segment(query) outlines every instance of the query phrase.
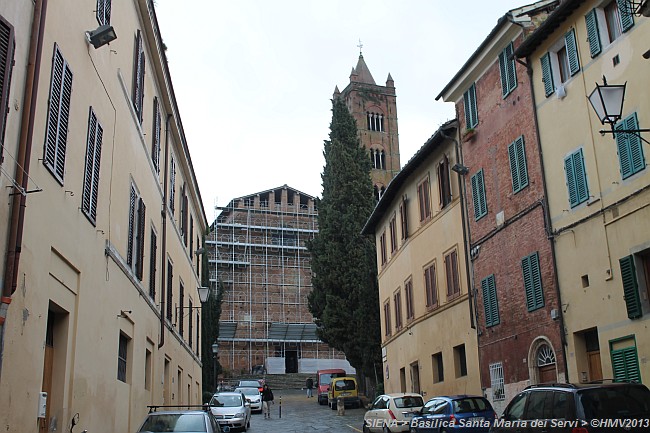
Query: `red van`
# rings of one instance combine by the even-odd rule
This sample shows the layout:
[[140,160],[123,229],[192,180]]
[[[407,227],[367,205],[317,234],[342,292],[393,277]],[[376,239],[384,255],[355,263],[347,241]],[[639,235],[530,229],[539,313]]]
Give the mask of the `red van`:
[[330,385],[332,378],[338,377],[342,377],[346,376],[346,371],[343,369],[324,369],[317,371],[317,389],[318,403],[323,405],[328,403],[328,393]]

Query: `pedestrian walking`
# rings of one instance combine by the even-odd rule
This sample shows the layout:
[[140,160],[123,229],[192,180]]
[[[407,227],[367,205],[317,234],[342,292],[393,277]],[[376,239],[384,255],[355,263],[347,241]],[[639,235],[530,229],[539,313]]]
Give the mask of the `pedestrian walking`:
[[273,402],[274,398],[273,393],[267,383],[263,384],[262,397],[262,407],[265,420],[271,418],[270,406]]
[[313,389],[314,383],[312,378],[310,377],[309,376],[306,380],[307,398],[309,398],[313,397],[312,391]]

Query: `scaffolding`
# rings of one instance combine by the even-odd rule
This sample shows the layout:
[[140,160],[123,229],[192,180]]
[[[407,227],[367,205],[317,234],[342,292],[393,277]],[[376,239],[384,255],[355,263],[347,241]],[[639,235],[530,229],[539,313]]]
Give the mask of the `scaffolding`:
[[[212,233],[207,241],[211,283],[221,282],[225,288],[221,315],[219,345],[220,361],[224,368],[233,372],[248,373],[261,366],[268,371],[270,359],[285,358],[285,373],[300,372],[302,359],[311,359],[310,365],[318,364],[317,360],[345,359],[343,354],[330,348],[317,338],[313,318],[308,309],[308,295],[312,290],[310,256],[306,246],[318,231],[316,206],[312,197],[286,186],[231,200],[227,207],[216,207],[221,212],[216,219]],[[284,335],[277,330],[285,330]]]

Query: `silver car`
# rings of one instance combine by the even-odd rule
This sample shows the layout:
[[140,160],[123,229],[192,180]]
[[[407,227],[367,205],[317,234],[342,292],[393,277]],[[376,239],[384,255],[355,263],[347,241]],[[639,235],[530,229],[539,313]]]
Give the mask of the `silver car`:
[[240,429],[245,432],[250,426],[251,410],[251,405],[246,400],[244,396],[241,392],[220,392],[213,395],[209,404],[211,411],[221,426],[228,426],[232,428]]
[[239,387],[235,389],[235,392],[239,392],[243,393],[245,397],[250,403],[251,412],[262,412],[262,401],[261,394],[257,387]]
[[138,430],[138,432],[157,433],[167,432],[218,433],[227,433],[231,429],[227,426],[221,428],[213,415],[209,412],[201,410],[178,410],[176,411],[168,410],[166,411],[158,411],[149,413]]

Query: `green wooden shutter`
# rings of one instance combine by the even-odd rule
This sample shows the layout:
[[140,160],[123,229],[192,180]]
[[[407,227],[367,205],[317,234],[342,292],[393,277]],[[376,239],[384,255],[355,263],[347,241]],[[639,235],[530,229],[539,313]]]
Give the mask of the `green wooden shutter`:
[[634,256],[630,255],[619,260],[624,296],[628,317],[631,319],[636,319],[642,317],[642,312],[634,261]]
[[627,0],[617,0],[621,21],[621,28],[622,32],[628,31],[634,24],[634,18],[631,10]]
[[487,210],[484,184],[483,171],[481,170],[471,177],[473,201],[474,206],[475,220],[478,220],[487,214]]
[[545,55],[541,57],[542,79],[544,84],[545,94],[547,97],[554,93],[554,84],[550,58],[550,53],[546,53]]
[[639,368],[637,350],[635,346],[622,349],[612,350],[611,354],[613,373],[615,382],[623,382],[628,381],[641,382],[641,378]]
[[502,95],[504,98],[517,87],[516,69],[514,59],[510,59],[514,50],[512,41],[499,55],[499,64],[502,89]]
[[493,274],[481,280],[481,286],[482,290],[484,307],[486,327],[490,327],[499,324],[500,322],[496,292],[495,279]]
[[476,98],[476,89],[475,84],[471,84],[473,85],[464,93],[464,100],[465,120],[467,129],[472,128],[478,125],[477,103]]
[[513,188],[513,192],[517,192],[524,188],[528,185],[527,168],[525,152],[524,139],[522,135],[510,144],[508,148]]
[[501,82],[502,90],[502,95],[504,98],[509,94],[508,83],[507,66],[506,68],[507,59],[505,56],[505,49],[498,55],[499,61],[499,65]]
[[566,177],[566,183],[568,192],[569,200],[571,207],[572,207],[578,204],[575,182],[575,171],[573,165],[573,159],[571,154],[570,156],[566,157],[564,161]]
[[566,157],[564,161],[566,177],[566,181],[570,205],[573,207],[589,199],[589,194],[584,163],[584,159],[582,153],[582,149],[581,149]]
[[524,284],[524,288],[526,299],[526,303],[528,311],[534,311],[544,306],[543,289],[541,279],[541,274],[539,264],[539,257],[537,252],[522,259],[522,271]]
[[602,49],[599,30],[596,12],[596,9],[594,8],[585,16],[587,31],[588,38],[590,49],[590,53],[592,58],[596,57],[600,53]]
[[571,76],[575,75],[580,70],[580,66],[575,35],[575,31],[576,30],[572,29],[565,34],[565,42],[567,51],[567,55],[569,63],[570,72]]
[[[645,162],[641,140],[638,133],[618,133],[616,137],[619,159],[621,175],[623,180],[645,169]],[[637,117],[636,113],[633,114],[624,119],[615,126],[616,131],[621,129],[634,130],[639,129]]]

